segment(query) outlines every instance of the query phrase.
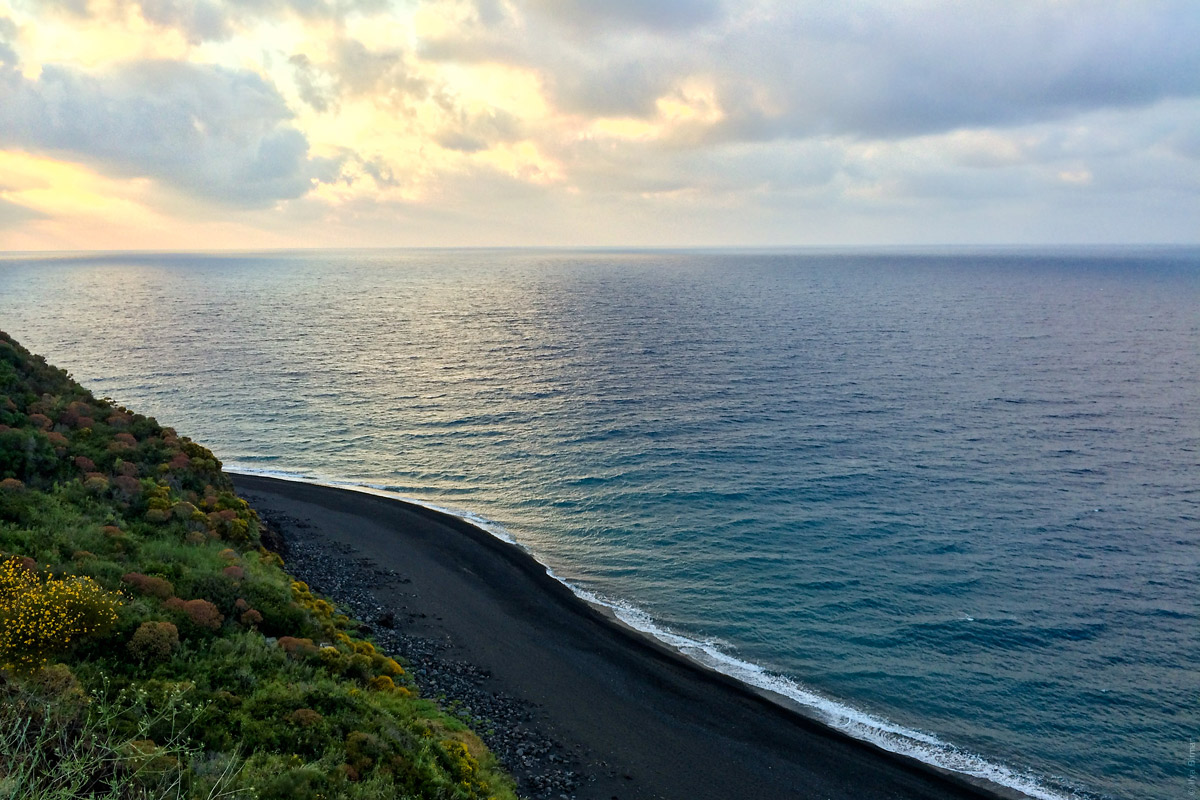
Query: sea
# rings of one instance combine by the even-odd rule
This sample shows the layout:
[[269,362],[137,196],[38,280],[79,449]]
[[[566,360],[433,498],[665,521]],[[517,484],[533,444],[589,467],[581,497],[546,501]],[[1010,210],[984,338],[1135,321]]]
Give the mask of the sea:
[[894,751],[1000,783],[1035,797],[1164,800],[1197,796],[1196,749],[1200,726],[1200,248],[1130,247],[732,250],[373,250],[218,253],[3,254],[0,258],[0,327],[98,394],[158,419],[212,449],[231,470],[370,489],[453,511],[525,548],[583,597],[705,664],[790,699],[835,727]]

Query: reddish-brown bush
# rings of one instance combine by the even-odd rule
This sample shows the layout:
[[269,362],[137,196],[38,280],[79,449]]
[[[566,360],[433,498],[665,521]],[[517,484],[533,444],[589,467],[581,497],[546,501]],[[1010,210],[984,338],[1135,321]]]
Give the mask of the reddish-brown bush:
[[25,485],[21,480],[14,478],[7,478],[0,481],[0,490],[13,491],[21,491],[25,489]]
[[240,619],[241,622],[248,627],[252,627],[262,623],[263,617],[261,613],[254,609],[250,609],[241,614]]
[[39,429],[45,430],[50,428],[53,424],[52,420],[44,414],[39,413],[29,414],[28,421]]
[[232,565],[226,567],[222,570],[222,574],[231,579],[237,581],[243,580],[245,577],[245,570],[240,566]]
[[96,466],[92,460],[84,456],[77,456],[74,460],[75,465],[82,471],[86,473],[91,473],[96,472]]
[[122,576],[122,581],[130,585],[145,595],[166,599],[172,597],[174,589],[171,583],[164,578],[153,576],[148,576],[140,573],[130,572]]
[[279,637],[278,644],[284,651],[290,655],[304,656],[317,654],[319,650],[310,638],[300,638],[288,636]]
[[112,479],[113,486],[117,489],[124,499],[128,500],[137,496],[141,490],[141,485],[138,479],[134,477],[126,475],[118,475]]
[[186,613],[190,620],[197,625],[212,630],[219,630],[224,619],[224,617],[212,602],[202,599],[192,599],[184,602],[182,610]]
[[83,416],[94,416],[95,410],[91,405],[82,401],[74,401],[68,405],[64,416],[77,418]]

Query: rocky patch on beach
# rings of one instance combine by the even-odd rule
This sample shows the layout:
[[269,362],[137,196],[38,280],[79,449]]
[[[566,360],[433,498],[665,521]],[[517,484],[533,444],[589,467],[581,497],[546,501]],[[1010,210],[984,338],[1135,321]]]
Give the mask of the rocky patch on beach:
[[362,622],[359,633],[373,637],[378,649],[405,661],[423,696],[436,700],[442,707],[471,727],[516,778],[521,795],[532,800],[570,800],[588,777],[581,772],[579,757],[537,727],[532,703],[488,689],[489,674],[471,664],[448,658],[449,643],[405,632],[405,610],[386,607],[375,592],[384,587],[402,590],[409,579],[358,555],[351,545],[325,540],[308,521],[285,515],[259,512],[270,533],[263,538],[276,545],[291,574],[340,606],[342,611]]

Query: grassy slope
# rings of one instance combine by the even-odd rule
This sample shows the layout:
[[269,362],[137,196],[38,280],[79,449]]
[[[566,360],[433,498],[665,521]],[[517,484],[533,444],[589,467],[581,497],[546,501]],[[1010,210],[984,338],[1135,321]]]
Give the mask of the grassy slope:
[[355,624],[287,575],[278,557],[261,546],[257,515],[236,495],[213,453],[153,421],[99,399],[0,332],[0,798],[66,797],[451,798],[515,797],[513,785],[474,735],[416,695],[401,667],[355,635]]

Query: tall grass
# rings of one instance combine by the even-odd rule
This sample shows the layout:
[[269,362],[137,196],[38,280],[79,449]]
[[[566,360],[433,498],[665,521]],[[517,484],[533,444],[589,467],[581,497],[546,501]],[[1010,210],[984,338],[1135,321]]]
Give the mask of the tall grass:
[[[107,698],[107,691],[87,696],[68,680],[66,687],[47,694],[9,683],[0,707],[0,800],[74,800],[81,798],[112,800],[142,800],[192,797],[208,799],[254,797],[251,791],[233,787],[241,760],[235,753],[205,758],[188,734],[206,710],[190,702],[187,689],[169,688],[155,702],[144,688],[125,688]],[[197,761],[205,761],[204,768],[196,771]]]

